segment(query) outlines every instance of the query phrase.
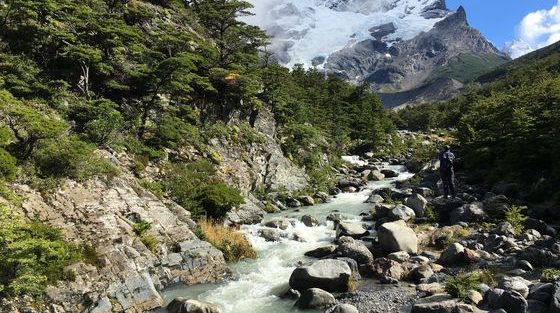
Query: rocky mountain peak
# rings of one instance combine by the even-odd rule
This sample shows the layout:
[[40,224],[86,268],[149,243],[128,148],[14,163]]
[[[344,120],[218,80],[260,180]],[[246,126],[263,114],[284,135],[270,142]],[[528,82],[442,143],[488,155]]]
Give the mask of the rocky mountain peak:
[[460,26],[469,26],[466,12],[463,6],[460,6],[456,11],[456,12],[448,16],[434,25],[434,28],[450,28]]

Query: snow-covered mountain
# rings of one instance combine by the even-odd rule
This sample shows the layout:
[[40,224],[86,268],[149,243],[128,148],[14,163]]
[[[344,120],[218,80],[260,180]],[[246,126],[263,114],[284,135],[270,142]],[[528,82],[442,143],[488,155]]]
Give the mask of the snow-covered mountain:
[[[379,92],[389,94],[382,97],[389,106],[429,101],[437,101],[450,95],[467,80],[493,66],[507,61],[508,57],[499,51],[476,30],[469,26],[464,9],[460,8],[455,12],[448,9],[444,0],[248,0],[255,6],[253,10],[254,16],[246,17],[244,21],[261,27],[272,37],[269,51],[273,52],[280,63],[290,67],[299,63],[309,68],[314,66],[352,81],[369,83]],[[441,88],[450,89],[451,93],[442,92]]]
[[452,13],[446,9],[444,0],[249,0],[255,7],[254,16],[246,18],[247,22],[259,26],[265,30],[273,37],[271,49],[277,56],[281,63],[290,66],[300,62],[307,66],[318,65],[332,53],[361,41],[370,39],[374,36],[390,44],[400,40],[412,39],[421,32],[430,30],[437,22]]

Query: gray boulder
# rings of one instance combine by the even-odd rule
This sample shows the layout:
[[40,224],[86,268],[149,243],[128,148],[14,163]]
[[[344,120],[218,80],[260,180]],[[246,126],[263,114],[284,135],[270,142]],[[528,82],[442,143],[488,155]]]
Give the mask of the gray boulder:
[[319,225],[319,221],[314,217],[310,215],[305,215],[303,216],[302,216],[301,220],[304,224],[305,226],[310,227],[314,227]]
[[393,220],[402,220],[406,222],[410,221],[416,217],[415,212],[415,211],[405,205],[399,204],[393,209],[389,212],[389,218]]
[[319,247],[313,250],[304,253],[305,256],[317,258],[322,258],[332,254],[336,251],[337,247],[334,245],[329,245],[327,246]]
[[461,313],[474,312],[474,309],[470,305],[463,303],[458,299],[453,299],[450,295],[444,294],[437,294],[435,295],[418,300],[412,307],[411,313]]
[[518,276],[509,277],[505,276],[500,279],[498,283],[498,287],[505,290],[512,290],[516,291],[521,294],[525,298],[527,298],[529,293],[529,286],[533,283],[523,278]]
[[297,268],[293,271],[289,280],[289,284],[291,288],[300,291],[306,290],[310,288],[319,288],[331,292],[344,292],[348,291],[348,283],[352,274],[352,271],[346,262],[339,260],[327,259],[317,261],[310,265]]
[[220,312],[217,306],[213,304],[202,301],[190,299],[179,298],[172,300],[170,304],[166,308],[167,312],[172,313],[218,313]]
[[446,264],[451,264],[461,262],[463,261],[464,251],[465,253],[465,247],[458,243],[452,243],[447,249],[443,251],[439,259],[439,263]]
[[369,234],[368,230],[361,224],[359,223],[340,222],[337,226],[336,233],[336,237],[339,238],[343,236],[347,236],[358,239]]
[[271,220],[265,223],[264,226],[271,228],[276,228],[280,229],[285,230],[291,225],[289,221],[287,219],[281,218],[282,219],[277,219]]
[[556,281],[558,282],[554,283],[554,289],[550,305],[550,313],[560,313],[560,281]]
[[372,262],[374,258],[370,250],[362,243],[350,237],[341,237],[339,240],[339,245],[337,249],[338,254],[342,256],[350,258],[355,260],[359,264],[368,264]]
[[389,223],[385,223],[380,226],[378,230],[378,236],[379,242],[384,251],[388,253],[403,251],[412,254],[416,254],[418,251],[418,240],[415,231],[405,225],[407,224],[396,222],[391,222]]
[[428,202],[423,196],[417,193],[414,193],[414,194],[407,198],[405,204],[412,209],[415,213],[416,217],[422,218],[424,216]]
[[380,181],[384,179],[385,179],[385,175],[383,174],[378,170],[374,170],[369,173],[368,178],[371,181]]
[[455,224],[462,222],[468,222],[466,223],[475,222],[482,222],[488,218],[487,214],[483,211],[483,204],[480,202],[475,202],[468,204],[466,204],[453,210],[450,215],[450,223]]
[[399,173],[397,171],[389,169],[382,169],[381,172],[385,177],[386,178],[394,178],[399,176]]
[[367,203],[378,204],[383,202],[384,201],[383,197],[377,194],[373,194],[368,197],[368,199],[364,202]]
[[318,288],[311,288],[302,292],[301,296],[297,301],[294,306],[298,308],[303,310],[312,309],[324,310],[336,304],[336,301],[333,295],[326,291]]

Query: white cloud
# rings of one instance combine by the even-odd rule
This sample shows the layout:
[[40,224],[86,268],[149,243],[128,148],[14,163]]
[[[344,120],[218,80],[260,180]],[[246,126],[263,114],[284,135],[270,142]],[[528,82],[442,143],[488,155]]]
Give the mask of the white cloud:
[[524,17],[519,26],[518,34],[519,38],[511,42],[506,43],[505,51],[509,53],[514,58],[518,57],[535,50],[552,44],[560,40],[560,0],[558,0],[557,4],[548,10],[545,9],[532,12]]

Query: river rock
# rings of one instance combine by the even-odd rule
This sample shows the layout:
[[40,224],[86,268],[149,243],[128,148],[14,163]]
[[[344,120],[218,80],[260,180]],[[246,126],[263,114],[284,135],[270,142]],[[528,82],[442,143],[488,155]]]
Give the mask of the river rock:
[[377,194],[373,194],[368,197],[368,199],[364,202],[367,203],[378,204],[383,202],[384,201],[383,197]]
[[393,209],[389,212],[389,218],[393,220],[402,220],[406,222],[407,222],[415,218],[415,214],[414,210],[404,205],[400,204]]
[[359,264],[368,264],[372,262],[374,258],[370,250],[362,243],[350,237],[345,237],[339,238],[339,245],[337,249],[337,253],[341,255],[355,260]]
[[434,273],[432,269],[429,265],[420,265],[422,266],[418,266],[413,269],[412,270],[409,275],[410,280],[411,280],[418,283],[419,282],[424,279],[431,277]]
[[384,218],[388,216],[390,211],[395,208],[395,205],[380,203],[375,206],[375,216],[377,219]]
[[467,293],[466,300],[471,303],[475,305],[477,305],[483,300],[483,296],[480,293],[480,292],[473,290],[469,290]]
[[399,176],[399,173],[397,171],[389,169],[382,169],[381,172],[385,177],[386,178],[395,178]]
[[302,206],[302,204],[299,200],[289,197],[286,201],[286,205],[291,208],[297,208]]
[[314,227],[319,225],[319,221],[314,217],[310,215],[305,215],[301,217],[302,224],[303,222],[305,226],[310,227]]
[[403,223],[395,222],[388,223],[385,223],[380,226],[378,230],[378,236],[379,242],[384,251],[388,253],[403,251],[412,254],[416,254],[418,251],[418,240],[414,231]]
[[352,274],[351,270],[347,263],[340,260],[327,259],[317,261],[310,265],[297,268],[293,271],[289,280],[290,287],[296,290],[301,291],[311,288],[319,288],[331,292],[344,292],[348,291],[348,283]]
[[273,242],[280,241],[281,239],[281,234],[275,229],[260,229],[259,231],[259,235],[267,241],[269,242]]
[[174,299],[166,308],[167,312],[172,313],[220,313],[218,306],[207,302],[191,299],[185,299],[180,297]]
[[410,255],[407,252],[403,251],[399,251],[397,252],[391,253],[387,255],[387,258],[391,260],[398,261],[396,262],[402,263],[407,261],[410,259]]
[[548,304],[552,303],[551,302],[552,296],[554,293],[554,284],[550,283],[536,283],[532,285],[531,285],[529,289],[529,294],[527,298],[529,299],[538,300]]
[[297,199],[305,206],[311,206],[315,205],[315,200],[310,196],[302,196]]
[[285,230],[292,224],[289,223],[291,222],[286,219],[282,219],[276,219],[269,221],[264,224],[264,226],[271,228],[275,228]]
[[332,254],[336,251],[337,247],[334,245],[329,245],[327,246],[319,247],[313,250],[304,253],[305,256],[317,258],[322,258]]
[[303,291],[300,297],[297,301],[294,306],[298,308],[303,310],[312,309],[324,310],[336,304],[336,301],[333,295],[326,291],[318,288],[310,288],[304,291]]
[[369,234],[368,230],[361,224],[359,223],[341,222],[337,225],[336,233],[336,237],[339,238],[344,236],[348,236],[356,239],[361,237],[366,236]]
[[521,277],[516,276],[512,277],[505,276],[500,279],[498,283],[498,287],[505,290],[512,290],[516,291],[521,294],[526,299],[529,293],[529,287],[532,283],[529,281]]
[[326,313],[359,313],[358,309],[354,306],[350,304],[338,304],[326,311]]
[[560,281],[558,281],[554,283],[554,289],[550,305],[550,313],[560,313]]
[[511,290],[505,290],[498,299],[496,310],[500,308],[504,310],[509,313],[524,313],[527,311],[528,305],[527,301],[522,295],[515,291]]
[[383,174],[378,170],[374,170],[369,174],[368,179],[371,181],[380,181],[384,179],[385,179],[385,175]]
[[414,194],[407,198],[405,204],[412,209],[415,213],[416,217],[420,218],[424,217],[425,212],[428,202],[423,196],[417,193],[414,193]]
[[424,293],[430,296],[433,295],[444,292],[444,286],[439,283],[435,282],[433,283],[424,283],[417,285],[416,289],[420,292]]
[[465,249],[461,244],[457,243],[452,243],[447,249],[443,251],[439,259],[439,262],[443,264],[452,264],[457,263],[463,261],[463,256]]
[[411,313],[460,313],[475,312],[471,305],[463,303],[458,299],[453,299],[450,295],[444,294],[439,294],[424,298],[419,300],[413,305]]
[[466,204],[453,210],[450,215],[450,220],[449,218],[451,224],[456,224],[461,222],[465,222],[469,223],[474,222],[480,222],[485,221],[488,217],[484,211],[482,202],[474,202],[469,204]]
[[408,274],[408,270],[404,266],[397,262],[386,258],[378,258],[371,263],[370,268],[373,275],[382,279],[390,278],[399,281],[405,278]]

